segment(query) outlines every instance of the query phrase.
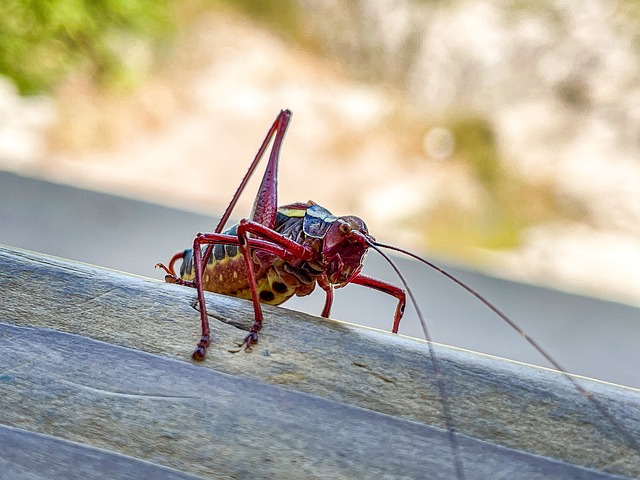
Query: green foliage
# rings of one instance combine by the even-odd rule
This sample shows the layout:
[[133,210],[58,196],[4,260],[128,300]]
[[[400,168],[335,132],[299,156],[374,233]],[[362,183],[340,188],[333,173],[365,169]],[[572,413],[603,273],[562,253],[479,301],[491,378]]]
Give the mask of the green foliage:
[[161,39],[172,29],[169,0],[1,0],[0,5],[0,74],[8,76],[16,82],[21,93],[28,94],[48,91],[70,72],[82,68],[99,82],[109,83],[126,81],[128,71],[133,68],[129,54],[131,45],[143,40],[147,42]]

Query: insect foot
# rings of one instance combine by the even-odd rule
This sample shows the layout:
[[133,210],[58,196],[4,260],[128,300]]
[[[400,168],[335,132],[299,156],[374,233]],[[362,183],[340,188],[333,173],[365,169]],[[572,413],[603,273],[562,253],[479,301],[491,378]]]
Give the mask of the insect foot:
[[157,263],[153,268],[160,268],[166,272],[166,274],[164,278],[165,282],[169,283],[195,287],[193,282],[184,281],[184,280],[176,276],[171,267],[168,267],[161,263]]
[[253,331],[253,327],[251,332],[245,337],[243,341],[236,344],[238,348],[231,349],[227,350],[232,353],[237,353],[241,350],[244,345],[245,352],[250,353],[252,352],[252,344],[258,344],[258,336],[257,331]]
[[209,336],[202,336],[198,344],[196,350],[192,354],[192,359],[198,361],[204,361],[206,354],[206,349],[210,343]]
[[256,318],[248,334],[244,339],[243,342],[237,344],[238,349],[229,350],[230,352],[235,353],[239,352],[243,345],[245,346],[244,350],[248,353],[252,352],[252,344],[256,344],[258,341],[258,333],[262,327],[262,318]]

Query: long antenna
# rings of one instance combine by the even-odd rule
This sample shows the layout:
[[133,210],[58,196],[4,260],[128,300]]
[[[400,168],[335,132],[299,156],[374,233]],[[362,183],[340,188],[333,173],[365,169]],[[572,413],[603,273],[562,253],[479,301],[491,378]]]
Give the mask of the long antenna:
[[[547,352],[532,338],[525,332],[511,319],[494,305],[476,291],[451,274],[447,272],[433,263],[417,255],[398,247],[377,242],[375,242],[375,246],[384,248],[399,252],[409,256],[428,266],[446,277],[461,287],[474,296],[495,313],[531,345],[561,373],[573,385],[574,389],[586,398],[599,412],[603,417],[607,419],[610,423],[626,442],[640,454],[640,441],[632,436],[598,399],[591,392],[587,390],[571,375]],[[377,247],[376,251],[381,252]],[[393,269],[397,271],[395,265]]]
[[424,317],[413,293],[401,272],[392,260],[382,251],[377,247],[384,247],[384,244],[373,243],[367,239],[367,243],[375,250],[390,264],[402,283],[416,311],[418,317],[420,321],[429,350],[429,354],[435,375],[435,379],[439,394],[442,406],[442,411],[451,449],[457,477],[460,480],[465,480],[465,476],[460,453],[460,449],[456,435],[444,382],[439,360],[436,355],[431,336]]

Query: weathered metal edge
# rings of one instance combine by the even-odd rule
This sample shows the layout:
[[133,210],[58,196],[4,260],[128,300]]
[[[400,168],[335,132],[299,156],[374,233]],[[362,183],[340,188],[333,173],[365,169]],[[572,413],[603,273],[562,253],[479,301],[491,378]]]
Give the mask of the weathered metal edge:
[[[440,399],[432,381],[431,368],[424,342],[276,308],[266,308],[266,320],[258,348],[251,354],[231,354],[227,350],[251,322],[250,303],[231,298],[209,295],[212,313],[220,322],[214,322],[214,341],[203,367],[259,379],[269,383],[422,423],[442,426]],[[100,268],[4,247],[0,251],[0,286],[4,300],[0,312],[12,324],[52,328],[187,361],[197,335],[197,316],[192,307],[194,294],[192,290]],[[437,345],[457,430],[475,438],[592,468],[633,477],[640,476],[639,453],[628,447],[607,422],[557,374],[546,370]],[[584,379],[580,379],[637,438],[640,431],[640,396],[636,390]]]

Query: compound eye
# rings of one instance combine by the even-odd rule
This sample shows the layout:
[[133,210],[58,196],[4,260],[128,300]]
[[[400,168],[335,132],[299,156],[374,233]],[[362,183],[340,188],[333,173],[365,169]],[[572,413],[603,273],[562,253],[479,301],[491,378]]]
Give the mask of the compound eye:
[[341,223],[339,227],[340,232],[344,234],[348,234],[351,230],[351,226],[347,223]]

